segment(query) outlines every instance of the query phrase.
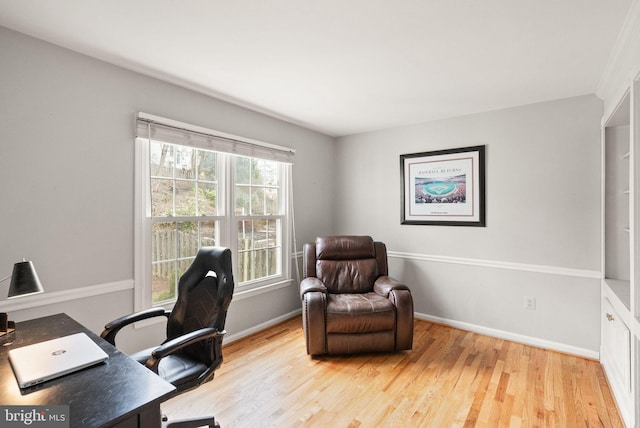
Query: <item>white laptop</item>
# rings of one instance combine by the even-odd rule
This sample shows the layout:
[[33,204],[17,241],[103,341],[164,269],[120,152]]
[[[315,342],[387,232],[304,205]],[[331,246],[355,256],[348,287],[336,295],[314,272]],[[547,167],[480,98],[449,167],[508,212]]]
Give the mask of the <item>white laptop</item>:
[[75,334],[9,350],[9,358],[20,387],[25,388],[71,373],[107,360],[108,356],[99,346],[84,333]]

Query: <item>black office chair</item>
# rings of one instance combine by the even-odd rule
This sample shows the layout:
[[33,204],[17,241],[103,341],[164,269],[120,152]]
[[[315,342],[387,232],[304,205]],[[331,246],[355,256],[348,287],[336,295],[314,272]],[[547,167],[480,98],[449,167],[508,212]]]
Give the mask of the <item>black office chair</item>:
[[[119,318],[107,324],[100,336],[115,346],[115,339],[118,332],[124,327],[135,322],[159,316],[167,317],[167,339],[159,346],[134,353],[131,357],[143,364],[176,387],[175,395],[194,388],[213,379],[215,370],[222,364],[222,342],[225,332],[224,327],[227,311],[233,296],[234,284],[232,269],[231,252],[228,248],[214,247],[203,247],[198,252],[192,264],[179,280],[177,301],[171,312],[161,308],[154,308]],[[169,422],[165,427],[198,427],[207,424],[211,427],[219,427],[212,416],[198,419]]]

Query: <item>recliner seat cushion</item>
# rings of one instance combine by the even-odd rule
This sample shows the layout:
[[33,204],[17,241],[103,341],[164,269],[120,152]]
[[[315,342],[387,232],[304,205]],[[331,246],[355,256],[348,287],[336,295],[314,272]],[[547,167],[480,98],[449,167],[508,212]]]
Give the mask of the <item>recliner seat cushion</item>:
[[365,333],[382,331],[395,329],[396,318],[395,307],[391,301],[373,292],[368,293],[356,294],[328,294],[327,307],[326,329],[327,333]]

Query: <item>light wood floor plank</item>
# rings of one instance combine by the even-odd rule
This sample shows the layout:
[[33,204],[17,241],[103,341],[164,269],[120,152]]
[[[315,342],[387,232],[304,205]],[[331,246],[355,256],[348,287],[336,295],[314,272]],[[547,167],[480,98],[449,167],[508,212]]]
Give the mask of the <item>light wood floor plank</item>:
[[283,427],[330,427],[334,428],[395,427],[623,427],[622,423],[599,362],[480,335],[416,319],[413,350],[394,354],[372,354],[343,357],[310,358],[306,353],[299,316],[269,329],[224,346],[225,360],[213,381],[164,403],[162,409],[171,419],[214,414],[223,428]]

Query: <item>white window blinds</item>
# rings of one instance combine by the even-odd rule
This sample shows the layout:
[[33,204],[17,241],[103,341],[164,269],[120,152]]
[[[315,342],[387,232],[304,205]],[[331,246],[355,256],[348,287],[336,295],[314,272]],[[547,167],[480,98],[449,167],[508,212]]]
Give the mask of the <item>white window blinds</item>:
[[290,148],[271,144],[236,136],[188,124],[143,113],[138,113],[136,120],[136,137],[160,141],[173,144],[184,145],[242,156],[257,158],[292,164],[294,159],[295,150]]

